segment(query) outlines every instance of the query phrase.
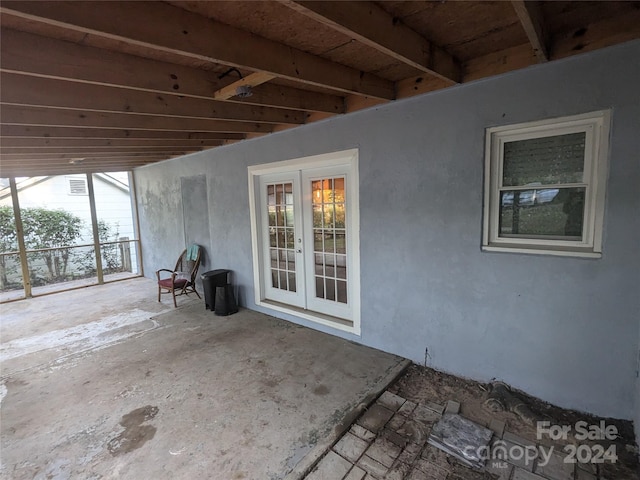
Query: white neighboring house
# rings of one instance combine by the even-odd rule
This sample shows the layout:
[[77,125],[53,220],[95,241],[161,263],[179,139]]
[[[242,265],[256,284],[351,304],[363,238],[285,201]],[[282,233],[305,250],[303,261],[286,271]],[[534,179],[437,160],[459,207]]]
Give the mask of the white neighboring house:
[[[16,178],[20,209],[39,207],[70,212],[83,220],[83,233],[77,244],[93,244],[90,208],[86,175],[68,175]],[[118,173],[99,173],[93,174],[94,195],[96,200],[96,211],[98,220],[102,220],[111,226],[111,236],[117,232],[117,237],[108,240],[131,240],[135,238],[129,183],[129,175],[125,172]],[[127,270],[138,273],[136,247],[132,244],[124,244],[125,256],[131,258]],[[2,178],[0,185],[0,206],[12,205],[11,193],[7,181]]]

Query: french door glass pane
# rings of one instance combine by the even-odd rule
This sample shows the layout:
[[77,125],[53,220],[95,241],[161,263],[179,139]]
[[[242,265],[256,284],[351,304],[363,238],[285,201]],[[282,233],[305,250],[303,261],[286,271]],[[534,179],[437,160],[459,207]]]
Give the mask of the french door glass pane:
[[508,142],[504,144],[503,178],[502,186],[508,186],[542,185],[570,183],[582,183],[584,167],[586,132],[575,133]]
[[271,284],[273,288],[287,291],[296,292],[294,225],[293,185],[290,181],[285,183],[269,184],[266,191],[267,203],[270,252]]
[[505,237],[523,235],[528,236],[535,235],[579,241],[582,237],[585,194],[585,188],[578,187],[574,188],[545,189],[533,190],[506,190],[500,192],[500,235]]
[[347,304],[346,236],[345,223],[346,218],[345,197],[345,183],[343,177],[337,177],[311,181],[312,200],[311,211],[313,218],[313,237],[315,284],[315,294],[317,298]]

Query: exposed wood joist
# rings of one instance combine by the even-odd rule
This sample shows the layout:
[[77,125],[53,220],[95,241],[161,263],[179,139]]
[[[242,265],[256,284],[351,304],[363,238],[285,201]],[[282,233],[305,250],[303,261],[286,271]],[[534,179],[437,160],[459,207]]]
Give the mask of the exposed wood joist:
[[579,29],[554,36],[551,48],[551,59],[554,60],[576,54],[590,51],[633,40],[640,38],[640,8],[636,8],[622,15],[586,24]]
[[33,107],[27,107],[8,105],[0,109],[0,123],[17,125],[62,126],[72,127],[95,128],[135,129],[169,131],[197,131],[255,133],[269,133],[273,130],[270,124],[173,117],[157,117],[148,115],[109,113]]
[[[47,162],[21,162],[18,164],[6,164],[4,161],[0,169],[0,177],[33,176],[70,174],[79,173],[78,169],[79,165],[70,164],[68,161],[51,161]],[[93,173],[123,171],[161,161],[170,157],[151,157],[136,159],[132,159],[124,157],[115,159],[100,159],[91,161],[87,160],[81,164],[82,173]]]
[[51,138],[70,139],[114,139],[135,141],[139,139],[144,140],[204,140],[241,140],[247,137],[245,133],[239,133],[207,132],[189,131],[147,130],[142,129],[132,130],[122,130],[114,128],[89,128],[67,127],[22,125],[0,125],[0,136],[3,140],[9,137],[47,139]]
[[[101,162],[108,163],[117,163],[133,161],[134,162],[146,162],[150,160],[157,160],[171,158],[175,156],[174,154],[145,154],[139,155],[129,154],[106,156],[95,155],[93,156],[80,156],[76,155],[66,156],[52,154],[46,157],[34,158],[28,165],[70,165],[75,163],[84,165]],[[24,162],[24,157],[16,158],[6,157],[2,157],[2,169],[17,166]]]
[[0,153],[0,158],[3,162],[10,160],[22,160],[27,158],[38,159],[60,159],[93,158],[97,159],[102,158],[118,158],[122,157],[133,158],[141,158],[153,156],[158,157],[166,157],[184,155],[192,152],[185,150],[171,150],[169,151],[155,150],[153,151],[147,151],[133,152],[129,151],[113,152],[86,152],[80,151],[76,152],[56,153],[23,153],[19,154],[9,153]]
[[[172,155],[150,155],[138,156],[120,155],[122,156],[102,157],[73,157],[57,158],[54,156],[37,159],[28,162],[28,166],[56,166],[65,167],[76,164],[82,164],[83,166],[103,164],[115,164],[122,165],[128,162],[139,164],[162,160],[172,158]],[[0,175],[7,170],[20,167],[25,165],[24,159],[12,159],[3,159],[0,169]]]
[[164,3],[125,2],[19,2],[5,1],[0,7],[0,13],[20,17],[28,21],[41,22],[90,35],[115,43],[122,42],[135,46],[163,51],[199,60],[270,73],[276,76],[312,85],[330,88],[338,91],[388,99],[394,99],[393,83],[387,80],[264,38]]
[[17,137],[0,137],[0,150],[8,148],[23,149],[27,149],[31,152],[36,153],[42,149],[65,149],[82,147],[95,148],[112,148],[114,149],[122,147],[138,148],[157,147],[180,147],[184,148],[201,147],[212,147],[222,145],[222,140],[186,140],[144,139],[112,139],[90,138],[39,138]]
[[[305,113],[299,111],[233,104],[211,100],[189,98],[110,87],[3,72],[0,76],[0,82],[3,87],[0,91],[0,103],[7,105],[42,106],[56,108],[128,114],[132,113],[171,117],[200,118],[248,122],[299,124],[305,123]],[[56,92],[54,96],[49,92]]]
[[531,48],[530,43],[517,46],[468,61],[464,66],[464,81],[466,82],[475,80],[504,73],[536,64],[537,60]]
[[417,69],[444,79],[450,84],[458,83],[461,79],[461,70],[458,62],[440,47],[429,41],[371,1],[305,1],[283,0],[284,4],[338,31]]
[[50,155],[92,156],[134,155],[145,154],[156,154],[169,155],[190,152],[202,151],[203,147],[184,146],[170,147],[109,147],[43,147],[38,149],[19,147],[8,147],[2,146],[0,149],[0,156],[3,158],[17,157],[21,156],[40,157]]
[[236,91],[240,88],[245,87],[252,89],[257,86],[261,85],[277,77],[271,74],[263,72],[256,72],[238,80],[214,92],[213,98],[216,100],[226,100],[238,96]]
[[549,60],[548,36],[545,25],[540,2],[527,0],[512,0],[511,2],[533,49],[535,55],[539,62],[545,62]]
[[[0,54],[2,71],[21,73],[100,85],[122,87],[160,93],[206,99],[212,99],[215,92],[227,85],[212,72],[106,50],[4,28],[1,31]],[[344,100],[339,96],[326,94],[277,85],[261,85],[253,89],[253,96],[246,98],[230,97],[229,102],[291,109],[338,113],[344,113]]]

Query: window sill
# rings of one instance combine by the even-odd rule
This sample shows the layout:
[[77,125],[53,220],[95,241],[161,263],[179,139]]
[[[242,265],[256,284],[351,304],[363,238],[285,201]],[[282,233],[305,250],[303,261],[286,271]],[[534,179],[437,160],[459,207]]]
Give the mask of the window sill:
[[508,245],[486,245],[482,246],[482,251],[493,252],[502,252],[528,254],[572,257],[591,258],[598,259],[602,257],[602,253],[587,249],[573,249],[558,247],[537,248],[519,245]]
[[360,328],[352,321],[312,311],[270,300],[262,300],[256,302],[257,305],[267,308],[299,317],[322,325],[328,326],[333,328],[360,336]]

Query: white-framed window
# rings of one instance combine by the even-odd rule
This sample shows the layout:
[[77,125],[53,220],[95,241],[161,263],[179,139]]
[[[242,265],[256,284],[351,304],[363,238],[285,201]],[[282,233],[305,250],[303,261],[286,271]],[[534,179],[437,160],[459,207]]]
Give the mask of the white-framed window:
[[68,195],[73,195],[88,196],[88,190],[86,177],[72,177],[67,177]]
[[608,144],[610,124],[610,110],[514,125],[487,128],[486,133],[483,250],[591,257],[600,257],[602,252],[602,231],[608,163]]
[[358,150],[345,151],[248,167],[255,295],[256,304],[360,335],[359,228],[358,187]]

